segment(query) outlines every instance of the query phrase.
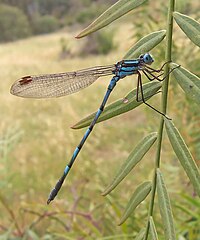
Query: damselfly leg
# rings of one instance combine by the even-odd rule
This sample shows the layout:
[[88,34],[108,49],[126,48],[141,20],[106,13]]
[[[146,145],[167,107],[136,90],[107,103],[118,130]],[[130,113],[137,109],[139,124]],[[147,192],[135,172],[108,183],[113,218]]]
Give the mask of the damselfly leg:
[[164,63],[160,68],[161,69],[155,69],[147,65],[145,65],[145,68],[149,69],[150,71],[151,69],[151,73],[155,72],[159,72],[158,73],[165,70],[163,70],[163,69],[165,65],[171,62],[172,61],[168,61]]
[[[161,82],[167,78],[167,76],[169,76],[173,71],[175,69],[181,66],[178,65],[177,67],[170,69],[170,70],[164,77],[160,79],[159,77],[163,76],[165,74],[163,73],[162,73],[158,75],[153,74],[152,71],[149,70],[145,67],[142,71],[149,80],[152,81],[156,79],[157,80]],[[159,72],[162,71],[163,70],[159,70]],[[155,72],[158,72],[158,71],[155,70]],[[153,77],[150,77],[151,76]]]
[[[159,81],[163,81],[165,79],[160,79],[159,77],[164,75],[164,73],[162,73],[157,76],[153,74],[146,69],[147,70],[142,70],[142,71],[148,79],[150,81],[156,80],[155,79]],[[153,77],[150,77],[151,76]]]
[[[136,99],[138,102],[142,102],[141,101],[146,105],[158,113],[170,120],[172,119],[168,117],[164,113],[158,110],[154,107],[146,102],[145,98],[144,97],[142,85],[142,79],[141,74],[138,70],[137,90],[136,93]],[[158,77],[163,76],[164,73],[162,73],[158,75],[157,76],[152,73],[153,71],[158,73],[162,71],[163,71],[163,67],[170,62],[167,62],[163,64],[161,68],[157,70],[152,68],[151,67],[151,71],[147,69],[146,68],[142,70],[142,71],[149,80],[152,81],[156,79],[156,80],[160,81],[164,81],[169,74],[175,69],[179,67],[181,66],[178,66],[174,68],[173,68],[161,79]],[[139,99],[139,90],[141,93],[141,99]],[[149,74],[154,78],[152,78],[147,74]]]
[[[158,110],[154,107],[146,102],[145,98],[144,97],[142,85],[142,79],[141,74],[142,73],[138,72],[137,88],[136,96],[136,100],[139,102],[141,101],[146,105],[158,113],[170,120],[171,120],[170,118],[166,116],[167,115]],[[139,99],[139,90],[141,94],[141,99]]]

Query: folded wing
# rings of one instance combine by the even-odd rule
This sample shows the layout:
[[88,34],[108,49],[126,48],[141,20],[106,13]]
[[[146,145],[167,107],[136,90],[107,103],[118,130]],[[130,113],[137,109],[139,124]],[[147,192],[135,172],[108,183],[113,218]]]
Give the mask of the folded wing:
[[90,85],[98,79],[99,77],[104,76],[111,75],[115,69],[115,65],[111,65],[109,66],[102,66],[85,69],[79,71],[54,74],[49,74],[30,76],[26,76],[19,79],[12,85],[10,92],[14,95],[27,98],[46,98],[59,97],[74,93]]

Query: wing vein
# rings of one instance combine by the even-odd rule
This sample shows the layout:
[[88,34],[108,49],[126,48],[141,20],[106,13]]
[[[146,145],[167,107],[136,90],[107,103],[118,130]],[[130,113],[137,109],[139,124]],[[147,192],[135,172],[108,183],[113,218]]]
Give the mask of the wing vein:
[[91,68],[84,69],[79,71],[59,73],[55,74],[43,74],[39,75],[27,76],[17,80],[11,87],[11,93],[18,96],[29,98],[42,98],[59,97],[74,93],[90,85],[94,82],[100,77],[104,76],[111,75],[115,69],[115,65],[110,65],[108,66],[99,66]]

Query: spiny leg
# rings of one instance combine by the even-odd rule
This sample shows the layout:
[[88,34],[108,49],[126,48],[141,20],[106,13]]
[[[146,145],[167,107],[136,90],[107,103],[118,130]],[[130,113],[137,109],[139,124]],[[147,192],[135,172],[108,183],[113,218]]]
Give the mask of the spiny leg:
[[114,76],[110,82],[108,88],[101,105],[100,106],[93,120],[88,128],[85,133],[82,139],[79,144],[74,151],[74,152],[70,161],[66,166],[63,174],[61,178],[59,179],[54,188],[50,193],[47,203],[48,204],[55,198],[59,191],[62,186],[62,185],[72,166],[77,156],[84,144],[89,135],[92,131],[99,117],[103,111],[110,94],[116,85],[117,82],[120,78],[116,76]]
[[[175,69],[181,66],[179,64],[177,67],[170,69],[170,70],[162,79],[158,78],[164,74],[165,73],[162,73],[157,76],[152,73],[152,72],[147,69],[146,68],[142,70],[146,77],[151,81],[155,80],[155,79],[159,81],[162,81],[166,79],[166,77],[170,75],[173,71]],[[154,78],[149,77],[148,74],[149,74]]]
[[168,61],[166,62],[162,65],[160,69],[155,69],[150,67],[150,66],[146,65],[144,66],[152,71],[149,72],[153,73],[154,72],[158,72],[158,73],[162,71],[163,71],[164,66],[172,61]]
[[[139,84],[139,80],[137,80],[137,84],[136,93],[136,100],[137,102],[141,102],[141,99],[139,99],[139,91],[140,85]],[[139,74],[140,74],[138,71],[138,77],[139,79]]]
[[[157,92],[146,97],[144,97],[144,99],[145,101],[154,96],[162,92],[162,90],[161,90],[157,91]],[[137,96],[136,94],[136,100],[137,102],[141,102],[142,101],[143,103],[142,99],[139,99],[139,90],[137,87],[136,92]]]
[[138,74],[138,78],[137,89],[138,87],[137,91],[137,95],[136,99],[138,102],[138,98],[139,86],[140,88],[141,94],[141,98],[140,102],[142,99],[142,102],[155,111],[168,119],[171,120],[171,119],[166,116],[166,115],[155,108],[146,102],[144,96],[143,92],[142,83],[141,73],[139,71]]
[[[156,76],[150,72],[149,72],[147,70],[145,71],[145,70],[142,70],[142,71],[145,75],[150,81],[153,81],[154,80],[157,79],[158,81],[161,81],[159,78],[160,76],[162,76],[164,73],[158,75],[158,76]],[[149,74],[154,77],[152,78],[148,74]],[[149,73],[147,74],[147,73]]]
[[[139,81],[137,81],[136,95],[136,101],[138,102],[142,102],[140,101],[144,102],[143,101],[142,99],[139,99],[139,90],[140,84],[139,86]],[[147,100],[151,97],[163,91],[161,91],[161,90],[153,94],[148,96],[147,96],[145,99],[143,95],[143,98],[144,100],[148,99]]]

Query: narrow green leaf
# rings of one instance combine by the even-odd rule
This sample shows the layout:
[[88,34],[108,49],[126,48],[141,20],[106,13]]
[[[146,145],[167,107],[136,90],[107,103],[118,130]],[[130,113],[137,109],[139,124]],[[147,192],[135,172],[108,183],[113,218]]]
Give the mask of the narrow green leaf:
[[[97,122],[97,123],[114,117],[121,114],[129,111],[137,107],[142,104],[142,100],[141,102],[137,102],[136,99],[136,89],[133,89],[127,96],[122,99],[122,98],[112,103],[106,107],[105,108],[103,112],[100,116]],[[148,82],[150,83],[143,84],[143,91],[145,99],[148,99],[154,95],[161,88],[162,84],[159,82]],[[96,114],[96,112],[95,112],[84,118],[77,123],[71,128],[75,129],[79,129],[90,125]]]
[[185,213],[183,214],[187,214],[189,218],[190,217],[192,219],[199,219],[200,217],[199,212],[197,211],[195,211],[195,207],[193,211],[189,210],[189,207],[187,206],[182,205],[186,203],[182,203],[180,204],[175,204],[175,207],[179,209],[183,212]]
[[161,30],[149,34],[138,41],[127,53],[124,57],[124,59],[132,59],[136,58],[140,55],[150,51],[151,50],[156,46],[165,38],[166,34],[166,30]]
[[188,177],[193,185],[194,188],[199,197],[200,197],[200,173],[198,168],[189,150],[180,134],[178,130],[170,120],[165,119],[165,124],[168,136],[169,139],[176,155],[185,171]]
[[156,140],[157,138],[157,133],[153,132],[154,133],[151,133],[147,136],[143,138],[141,142],[136,146],[127,159],[122,165],[110,185],[106,188],[102,194],[104,196],[111,192],[129,173],[143,157],[145,155]]
[[134,240],[143,240],[145,235],[146,229],[144,228],[140,230],[140,231],[136,236]]
[[164,227],[165,239],[168,240],[175,240],[176,238],[173,220],[173,218],[170,201],[164,181],[161,171],[158,168],[157,171],[157,188],[158,200],[161,216]]
[[181,196],[184,200],[185,198],[185,203],[190,204],[192,208],[195,207],[199,209],[200,209],[200,199],[196,198],[195,198],[192,196],[187,195],[183,194],[181,194]]
[[104,27],[106,26],[115,20],[119,18],[135,8],[136,8],[148,0],[120,0],[117,2],[108,9],[102,14],[93,22],[86,28],[77,35],[76,38],[81,38]]
[[[184,68],[183,67],[179,67],[173,70],[173,74],[178,83],[188,96],[190,98],[196,102],[198,104],[200,104],[200,78],[190,72]],[[178,66],[177,64],[173,63],[171,63],[169,67],[174,68]]]
[[173,15],[176,21],[179,26],[191,41],[195,44],[200,47],[200,23],[190,17],[185,15],[178,12],[174,12]]
[[139,185],[133,194],[127,205],[125,210],[120,220],[119,225],[123,224],[126,220],[132,213],[135,209],[147,196],[150,193],[151,189],[151,185],[152,187],[150,180]]
[[152,240],[158,240],[158,237],[154,222],[152,217],[150,215],[149,225],[150,223],[150,230],[149,228],[150,232],[150,233]]

